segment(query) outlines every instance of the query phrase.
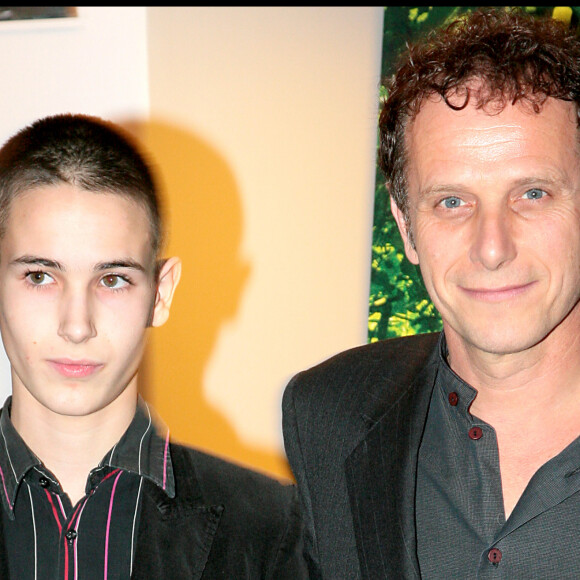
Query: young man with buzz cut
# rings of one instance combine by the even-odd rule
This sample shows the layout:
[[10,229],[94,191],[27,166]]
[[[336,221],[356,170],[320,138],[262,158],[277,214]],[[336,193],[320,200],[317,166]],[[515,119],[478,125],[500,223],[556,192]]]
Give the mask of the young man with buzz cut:
[[96,118],[79,115],[58,115],[37,121],[11,138],[0,151],[0,331],[11,366],[12,392],[0,413],[0,578],[16,580],[208,579],[297,579],[305,577],[301,561],[301,523],[294,501],[294,489],[250,471],[169,441],[167,429],[156,429],[149,406],[138,396],[137,380],[148,328],[165,323],[182,270],[179,258],[159,259],[162,231],[158,199],[151,172],[133,143],[118,127]]

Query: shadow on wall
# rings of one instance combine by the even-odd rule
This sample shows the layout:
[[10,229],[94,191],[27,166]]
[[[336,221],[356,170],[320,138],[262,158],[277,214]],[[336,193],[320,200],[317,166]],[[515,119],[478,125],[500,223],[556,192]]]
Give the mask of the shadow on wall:
[[[204,371],[211,357],[222,325],[236,316],[251,267],[240,255],[243,221],[239,192],[232,172],[225,159],[207,143],[192,133],[158,120],[144,122],[126,123],[126,127],[139,138],[151,156],[164,199],[168,239],[164,256],[181,256],[183,263],[182,279],[175,296],[169,321],[162,327],[151,329],[148,346],[140,377],[140,389],[145,399],[152,403],[157,412],[170,428],[173,439],[197,447],[279,477],[290,478],[290,473],[285,457],[281,454],[249,446],[242,441],[225,415],[208,401],[204,392]],[[229,384],[221,386],[239,398],[241,385]]]

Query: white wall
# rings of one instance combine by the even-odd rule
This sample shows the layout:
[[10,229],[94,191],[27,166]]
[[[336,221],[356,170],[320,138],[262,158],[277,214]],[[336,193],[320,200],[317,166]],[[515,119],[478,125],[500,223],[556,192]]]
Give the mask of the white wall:
[[[283,386],[293,374],[343,349],[366,342],[377,112],[383,9],[378,7],[223,7],[159,8],[148,8],[150,98],[151,118],[188,133],[193,140],[204,140],[227,164],[235,182],[242,223],[240,254],[250,269],[235,314],[222,327],[204,372],[204,391],[208,401],[223,414],[241,439],[257,447],[282,450],[279,409]],[[190,336],[190,348],[195,349],[195,337]],[[191,333],[195,333],[195,320],[191,320]],[[210,184],[206,195],[213,195]]]
[[[74,112],[98,115],[115,120],[144,115],[148,112],[148,97],[146,42],[146,8],[116,8],[78,7],[78,18],[38,21],[0,22],[0,76],[2,83],[0,102],[0,143],[22,127],[40,117],[63,112]],[[0,399],[10,393],[9,367],[4,352],[0,348]]]
[[63,112],[77,112],[99,115],[115,119],[146,114],[148,110],[146,35],[146,8],[120,8],[78,7],[78,18],[35,21],[0,22],[0,73],[2,80],[2,109],[0,113],[0,137],[2,141],[24,125],[42,116]]

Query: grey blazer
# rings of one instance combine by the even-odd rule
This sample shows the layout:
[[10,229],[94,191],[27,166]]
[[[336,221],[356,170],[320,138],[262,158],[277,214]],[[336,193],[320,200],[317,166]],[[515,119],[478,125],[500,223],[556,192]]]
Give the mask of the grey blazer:
[[414,505],[417,455],[435,379],[437,365],[436,348],[439,334],[428,334],[373,343],[344,352],[293,378],[285,391],[283,402],[283,423],[286,452],[298,484],[306,527],[305,548],[311,579],[348,580],[415,579],[420,577],[416,548]]
[[[277,579],[294,580],[308,578],[302,556],[302,526],[293,486],[283,486],[276,481],[195,450],[173,444],[171,450],[176,486],[176,497],[172,499],[150,481],[145,482],[139,530],[132,580],[190,580]],[[2,580],[9,578],[8,564],[0,527],[0,576]]]

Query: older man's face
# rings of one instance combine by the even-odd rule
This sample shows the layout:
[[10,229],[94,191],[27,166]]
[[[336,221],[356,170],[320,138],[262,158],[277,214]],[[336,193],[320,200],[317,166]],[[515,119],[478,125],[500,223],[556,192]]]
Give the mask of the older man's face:
[[580,162],[575,111],[571,104],[549,98],[539,115],[519,106],[508,106],[500,114],[490,115],[469,105],[462,111],[454,111],[440,99],[426,101],[408,133],[408,152],[409,214],[415,245],[409,244],[401,212],[394,206],[393,211],[405,239],[408,259],[419,265],[429,294],[442,316],[447,337],[477,351],[500,354],[520,352],[545,340],[566,342],[577,337],[580,320]]

